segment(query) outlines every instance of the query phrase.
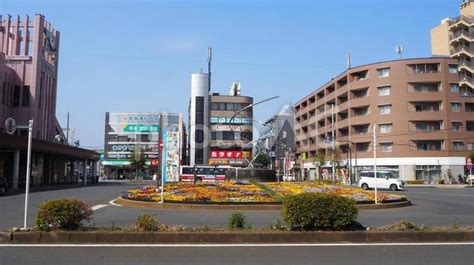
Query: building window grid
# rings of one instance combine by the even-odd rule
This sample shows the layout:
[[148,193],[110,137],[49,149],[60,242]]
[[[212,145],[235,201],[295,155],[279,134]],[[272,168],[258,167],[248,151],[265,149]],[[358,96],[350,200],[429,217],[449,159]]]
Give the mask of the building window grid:
[[452,112],[460,112],[462,107],[462,104],[459,102],[452,102],[450,103]]
[[382,115],[386,115],[391,114],[391,104],[386,104],[384,105],[380,105],[378,106],[379,110],[379,114]]
[[379,96],[389,96],[391,91],[389,90],[391,90],[391,86],[380,86],[382,87],[378,87]]
[[388,66],[387,68],[383,68],[377,69],[378,76],[381,77],[389,77],[390,75],[390,69]]

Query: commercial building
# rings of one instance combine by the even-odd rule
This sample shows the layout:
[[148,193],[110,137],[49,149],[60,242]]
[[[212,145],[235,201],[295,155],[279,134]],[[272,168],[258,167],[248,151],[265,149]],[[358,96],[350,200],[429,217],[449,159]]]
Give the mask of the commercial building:
[[270,169],[274,169],[280,175],[285,173],[289,174],[289,171],[292,167],[295,138],[294,137],[294,117],[292,108],[288,108],[283,111],[271,117],[271,118],[264,122],[264,126],[260,132],[260,136],[268,136],[260,145],[259,149],[270,158]]
[[208,163],[212,165],[223,165],[246,166],[252,155],[253,144],[251,143],[253,139],[253,109],[251,105],[254,100],[250,97],[240,95],[240,83],[234,83],[231,87],[229,95],[221,95],[218,93],[213,93],[210,97],[210,130],[211,134],[209,160]]
[[36,15],[33,20],[26,16],[22,21],[18,15],[15,20],[9,15],[4,18],[0,17],[0,178],[6,178],[10,188],[16,189],[24,185],[26,173],[27,129],[19,128],[12,135],[8,134],[5,121],[9,120],[8,127],[13,128],[12,118],[18,126],[28,125],[30,118],[34,121],[32,133],[33,138],[32,153],[31,185],[75,183],[95,181],[95,175],[93,163],[100,158],[96,152],[67,145],[67,141],[56,117],[56,105],[60,33],[51,26],[42,15]]
[[300,158],[307,158],[297,163],[303,163],[306,176],[314,176],[315,172],[314,160],[319,150],[331,154],[333,131],[336,145],[336,153],[342,165],[358,165],[358,171],[373,168],[374,163],[373,154],[374,143],[372,129],[376,125],[376,135],[377,165],[382,168],[392,169],[404,180],[421,180],[432,182],[451,176],[455,178],[460,174],[464,174],[465,158],[468,152],[474,148],[474,99],[462,93],[459,86],[458,60],[445,57],[410,59],[382,62],[350,68],[337,76],[295,104],[295,147]]
[[228,95],[221,95],[218,93],[209,94],[209,75],[204,73],[193,74],[191,78],[191,95],[189,103],[189,165],[231,165],[242,166],[246,165],[251,158],[252,154],[253,125],[253,109],[251,105],[253,102],[253,98],[240,95],[240,84],[236,83],[233,84]]
[[183,119],[182,114],[149,112],[123,113],[112,113],[106,112],[105,119],[104,160],[101,162],[104,167],[104,174],[106,178],[115,179],[150,178],[154,175],[160,176],[164,176],[167,181],[179,181],[179,165],[183,162],[185,142],[185,136]]
[[474,63],[472,59],[474,55],[474,47],[473,43],[474,39],[474,1],[468,0],[464,0],[460,6],[460,16],[455,18],[447,18],[442,20],[440,25],[437,26],[431,30],[431,34],[432,54],[436,56],[449,56],[457,60],[460,79],[459,88],[461,95],[468,97],[474,97],[474,83],[473,79],[474,69]]

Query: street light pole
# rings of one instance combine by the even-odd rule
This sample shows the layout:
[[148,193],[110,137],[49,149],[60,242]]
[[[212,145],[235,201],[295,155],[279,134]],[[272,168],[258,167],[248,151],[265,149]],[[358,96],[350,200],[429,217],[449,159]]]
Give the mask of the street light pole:
[[28,204],[28,200],[30,181],[31,155],[32,139],[33,119],[31,119],[30,121],[29,119],[28,132],[28,142],[27,159],[26,180],[25,198],[24,217],[24,221],[23,230],[27,230],[27,224]]
[[334,114],[334,108],[335,104],[332,104],[331,113],[332,131],[332,175],[333,181],[334,183],[336,179],[335,170],[335,149],[336,145],[335,138],[335,133]]
[[373,131],[372,129],[373,137],[373,151],[374,165],[374,169],[375,187],[375,204],[378,204],[378,200],[377,185],[377,171],[376,154],[376,124],[373,124]]

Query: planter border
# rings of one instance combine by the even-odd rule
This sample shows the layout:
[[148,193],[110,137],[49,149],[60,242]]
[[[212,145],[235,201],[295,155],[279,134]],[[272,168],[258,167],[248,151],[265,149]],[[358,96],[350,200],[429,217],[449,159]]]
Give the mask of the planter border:
[[[120,196],[116,199],[116,203],[124,206],[137,207],[180,210],[272,210],[279,211],[282,207],[282,203],[265,203],[259,204],[251,203],[247,204],[243,203],[240,204],[236,203],[228,203],[230,204],[220,203],[216,204],[210,203],[187,203],[167,202],[163,203],[142,201],[126,199]],[[382,209],[404,207],[412,205],[410,201],[405,199],[395,202],[379,204],[356,204],[357,209],[361,210]]]
[[421,231],[392,232],[382,231],[360,231],[338,232],[308,232],[286,231],[220,231],[198,232],[125,232],[121,231],[117,232],[113,231],[109,232],[103,231],[69,231],[46,232],[33,231],[28,232],[0,233],[0,246],[3,244],[49,244],[66,243],[73,244],[96,243],[138,243],[161,244],[223,244],[260,243],[408,243],[431,242],[474,242],[474,231],[455,232]]

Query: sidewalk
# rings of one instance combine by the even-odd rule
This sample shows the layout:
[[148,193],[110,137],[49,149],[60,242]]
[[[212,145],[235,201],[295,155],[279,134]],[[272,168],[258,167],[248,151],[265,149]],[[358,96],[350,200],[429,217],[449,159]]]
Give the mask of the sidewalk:
[[468,184],[405,184],[405,187],[417,187],[436,188],[450,188],[455,189],[464,188],[468,188],[472,187]]

